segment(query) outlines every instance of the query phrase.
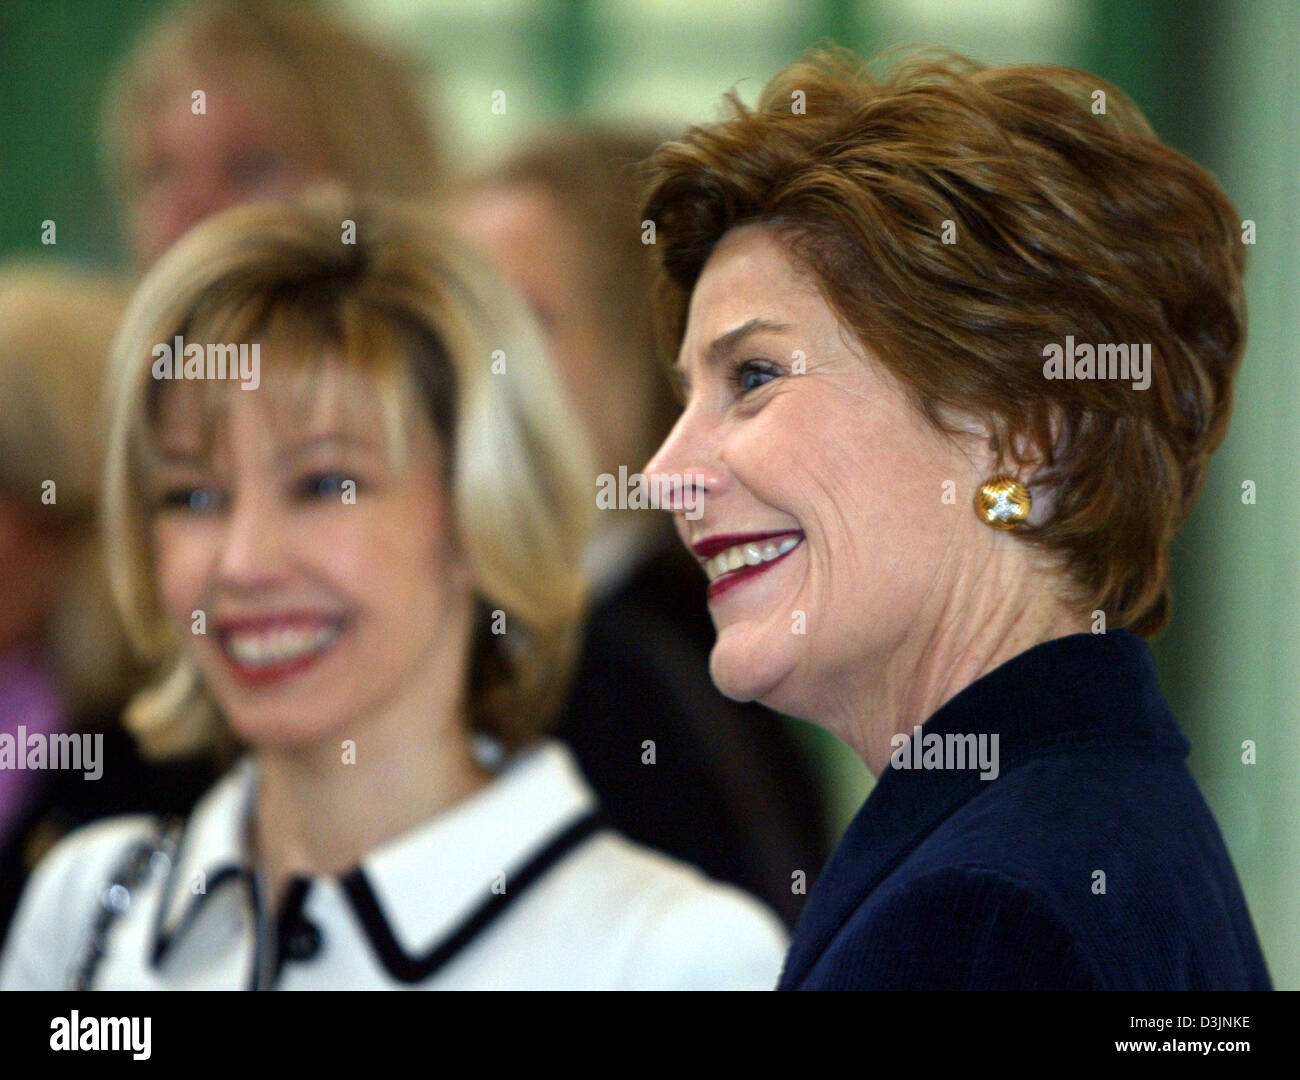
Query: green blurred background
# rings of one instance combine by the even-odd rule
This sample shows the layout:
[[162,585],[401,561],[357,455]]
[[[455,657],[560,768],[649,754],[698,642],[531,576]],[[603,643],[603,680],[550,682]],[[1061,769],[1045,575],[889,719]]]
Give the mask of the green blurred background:
[[[1300,743],[1300,385],[1291,368],[1300,321],[1300,5],[1290,0],[481,0],[340,0],[336,5],[426,62],[432,105],[454,167],[479,165],[544,123],[567,114],[656,122],[669,131],[717,116],[720,94],[733,86],[752,101],[765,79],[809,45],[830,39],[869,55],[907,43],[947,46],[992,63],[1038,61],[1080,66],[1119,85],[1142,106],[1162,138],[1212,168],[1257,234],[1248,275],[1250,335],[1231,431],[1214,464],[1202,501],[1174,544],[1175,605],[1173,626],[1154,643],[1165,691],[1193,743],[1192,767],[1220,822],[1245,887],[1277,987],[1300,989],[1300,845],[1297,757]],[[103,83],[131,37],[167,0],[0,0],[0,258],[22,255],[113,267],[122,261],[114,214],[97,168],[94,135]],[[828,736],[810,727],[800,733],[824,764],[842,828],[869,788],[867,770]],[[41,222],[57,222],[57,246],[41,246]],[[1242,764],[1244,740],[1257,746],[1257,764]],[[490,110],[497,89],[507,94],[504,115]],[[1253,506],[1241,498],[1247,479],[1257,487]]]

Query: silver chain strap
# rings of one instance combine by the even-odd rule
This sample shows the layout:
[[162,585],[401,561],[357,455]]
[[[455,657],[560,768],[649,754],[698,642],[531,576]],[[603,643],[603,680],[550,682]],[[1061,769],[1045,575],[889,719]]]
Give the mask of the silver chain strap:
[[100,895],[89,939],[79,963],[69,972],[68,990],[93,990],[93,981],[106,953],[107,939],[116,921],[128,911],[133,899],[133,893],[150,873],[165,873],[171,866],[183,827],[183,820],[162,818],[155,820],[150,834],[132,844],[114,869]]

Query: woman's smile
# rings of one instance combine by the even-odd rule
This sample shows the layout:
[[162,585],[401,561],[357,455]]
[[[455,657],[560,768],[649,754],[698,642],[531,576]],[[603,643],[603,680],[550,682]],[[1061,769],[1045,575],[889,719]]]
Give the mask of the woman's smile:
[[218,625],[216,638],[230,671],[242,682],[254,686],[278,683],[307,669],[334,650],[346,631],[346,620],[306,614],[282,614],[271,616],[224,621]]
[[694,544],[694,552],[702,561],[705,572],[709,580],[708,597],[711,603],[738,585],[767,571],[782,560],[803,542],[803,533],[786,530],[773,532],[719,535]]

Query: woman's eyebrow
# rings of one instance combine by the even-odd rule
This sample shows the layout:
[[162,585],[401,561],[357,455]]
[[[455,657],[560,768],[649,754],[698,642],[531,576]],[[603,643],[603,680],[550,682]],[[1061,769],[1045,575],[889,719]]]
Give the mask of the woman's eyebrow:
[[364,450],[374,450],[378,445],[369,438],[345,433],[329,433],[309,437],[291,445],[283,447],[277,451],[276,457],[282,461],[302,456],[320,449],[349,448]]
[[187,451],[160,448],[151,455],[154,463],[165,466],[190,467],[202,467],[209,464],[209,458],[203,454]]
[[[755,317],[717,337],[705,350],[704,368],[709,369],[717,366],[729,355],[737,350],[744,341],[755,334],[763,332],[782,332],[792,328],[790,324],[759,317]],[[678,380],[684,385],[687,380],[680,356],[673,366],[673,371]]]

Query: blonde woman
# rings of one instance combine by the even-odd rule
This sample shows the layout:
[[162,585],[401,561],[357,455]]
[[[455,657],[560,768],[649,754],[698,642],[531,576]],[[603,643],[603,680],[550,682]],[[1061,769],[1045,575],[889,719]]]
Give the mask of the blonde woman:
[[114,348],[114,400],[105,489],[114,589],[141,648],[159,663],[160,682],[129,711],[128,722],[151,749],[173,753],[217,739],[246,752],[182,825],[166,829],[145,818],[109,821],[69,837],[38,870],[20,908],[0,973],[4,987],[480,988],[771,987],[784,943],[776,920],[747,897],[601,827],[592,796],[566,750],[542,735],[567,686],[584,599],[577,566],[589,513],[584,451],[523,303],[410,210],[323,193],[301,203],[237,208],[194,229],[152,270],[133,300]]

